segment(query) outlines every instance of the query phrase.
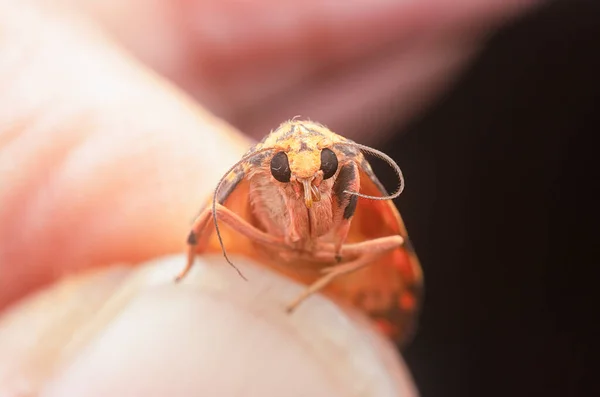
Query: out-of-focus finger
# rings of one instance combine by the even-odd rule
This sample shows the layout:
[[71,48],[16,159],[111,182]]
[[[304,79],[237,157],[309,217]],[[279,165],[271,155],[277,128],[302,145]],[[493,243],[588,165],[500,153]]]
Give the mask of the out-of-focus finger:
[[134,262],[169,252],[182,251],[190,223],[221,175],[245,150],[249,142],[229,126],[201,109],[159,77],[136,63],[108,40],[88,21],[76,15],[57,11],[48,3],[43,7],[28,3],[0,2],[0,104],[0,309],[10,302],[37,287],[76,270],[118,261]]
[[259,104],[239,112],[232,121],[235,125],[243,125],[245,132],[255,137],[259,136],[275,122],[290,115],[308,115],[315,120],[327,120],[327,126],[349,138],[372,145],[381,144],[386,138],[383,133],[389,131],[392,121],[397,125],[405,122],[419,114],[439,91],[452,84],[462,68],[480,48],[479,43],[465,40],[449,41],[442,42],[435,40],[428,43],[418,42],[406,47],[405,53],[394,53],[377,58],[373,57],[362,63],[357,63],[338,73],[327,75],[317,81],[310,81],[300,85],[294,89],[294,95],[287,95],[283,98],[272,98],[269,106]]
[[[489,30],[538,3],[538,0],[481,0],[374,1],[309,1],[283,2],[268,0],[253,2],[188,0],[179,2],[157,1],[149,10],[140,0],[84,3],[92,15],[100,20],[138,56],[186,89],[213,111],[256,137],[264,135],[264,125],[300,114],[316,119],[341,132],[354,137],[356,130],[375,131],[379,120],[390,121],[398,108],[415,111],[447,86]],[[425,70],[440,69],[435,74],[415,73],[415,67]],[[131,19],[141,9],[146,10],[141,18]],[[268,123],[261,120],[273,108]],[[388,84],[379,85],[384,74]],[[382,106],[395,110],[381,112]],[[388,73],[381,74],[382,65]]]
[[15,307],[0,321],[0,386],[0,394],[41,392],[45,396],[145,395],[149,396],[214,394],[232,396],[364,396],[411,396],[416,394],[409,375],[389,342],[385,340],[358,314],[343,311],[322,296],[311,297],[291,316],[283,308],[304,288],[240,258],[234,258],[250,281],[243,281],[219,256],[203,258],[181,285],[172,280],[184,263],[184,257],[176,256],[157,260],[134,270],[114,268],[64,281]]

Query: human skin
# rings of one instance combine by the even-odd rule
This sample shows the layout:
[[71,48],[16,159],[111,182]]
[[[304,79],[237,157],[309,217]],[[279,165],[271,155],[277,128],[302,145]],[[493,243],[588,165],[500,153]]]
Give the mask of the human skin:
[[264,0],[248,2],[233,0],[210,1],[204,0],[153,1],[150,6],[146,0],[105,0],[84,2],[82,6],[136,56],[182,87],[213,113],[228,120],[243,131],[257,139],[285,119],[300,115],[322,122],[345,136],[371,144],[380,142],[381,134],[393,123],[396,128],[416,115],[442,91],[453,84],[456,77],[481,46],[485,37],[507,21],[536,5],[539,0],[317,0],[295,1]]
[[[373,334],[357,314],[342,312],[330,316],[332,308],[323,298],[307,302],[303,318],[281,317],[276,309],[299,287],[260,269],[255,271],[256,279],[267,279],[271,284],[249,282],[245,293],[272,297],[249,302],[238,299],[243,288],[226,288],[215,297],[194,274],[186,290],[170,284],[160,288],[135,281],[155,271],[157,265],[139,265],[135,269],[114,267],[114,263],[135,264],[170,253],[182,252],[190,222],[221,173],[243,153],[250,141],[210,111],[229,118],[255,135],[300,112],[330,123],[339,133],[372,122],[370,107],[392,98],[398,101],[425,90],[422,102],[441,89],[477,47],[475,38],[465,41],[462,31],[452,46],[449,41],[438,42],[428,29],[437,25],[446,34],[453,31],[451,22],[435,25],[428,13],[422,14],[423,46],[395,47],[396,30],[368,38],[373,26],[384,26],[394,11],[401,18],[403,9],[390,5],[364,17],[349,11],[345,17],[363,23],[362,41],[350,40],[339,28],[324,32],[332,48],[346,48],[308,60],[302,67],[287,63],[264,66],[250,54],[216,48],[182,30],[186,24],[150,23],[142,16],[122,23],[109,7],[80,11],[65,5],[0,2],[0,242],[0,355],[0,394],[48,387],[46,393],[77,394],[78,385],[105,387],[115,394],[143,390],[158,396],[177,389],[183,395],[229,384],[217,382],[217,377],[193,377],[202,367],[217,368],[241,384],[272,385],[275,378],[291,388],[305,386],[306,378],[315,380],[304,390],[315,396],[333,389],[340,395],[354,395],[353,380],[384,379],[407,395],[412,393],[409,379],[389,344]],[[178,53],[166,57],[146,58],[141,43],[133,39],[151,28],[170,31],[165,36],[182,42],[214,63],[209,67],[196,69]],[[309,48],[315,40],[290,27],[288,41],[272,43],[256,24],[256,48],[277,53],[280,61],[299,48]],[[155,354],[144,360],[119,360],[121,378],[107,376],[116,361],[93,355],[99,351],[127,352],[133,350],[131,335],[145,335]],[[525,7],[514,2],[484,10],[469,3],[472,11],[453,21],[458,27],[470,15],[482,31]],[[329,371],[339,363],[341,354],[379,363],[394,362],[374,375],[344,367],[337,376]],[[180,307],[197,308],[216,335],[224,337],[208,355],[198,354],[216,343],[184,329],[201,330]],[[129,50],[203,101],[204,108],[159,76],[146,68],[104,35],[102,26],[114,34]],[[409,58],[404,85],[384,84],[380,68],[403,68]],[[348,84],[359,77],[374,87],[354,102],[348,99]],[[331,355],[302,354],[303,335],[314,335],[310,341]],[[330,332],[347,337],[351,342],[338,351],[326,337]],[[330,83],[315,72],[346,62]],[[229,84],[212,86],[215,71],[226,66]],[[163,332],[148,335],[147,322],[168,317],[171,325],[153,324]],[[272,364],[261,372],[251,373],[257,356]],[[237,282],[235,273],[223,265],[223,276],[227,283]],[[272,340],[288,341],[289,350],[268,348]],[[384,43],[386,56],[372,53],[373,43]],[[84,361],[90,356],[104,367],[92,368]],[[235,333],[226,333],[228,321],[240,325]],[[373,355],[363,359],[367,346],[375,346]],[[436,65],[423,75],[419,64]],[[127,299],[114,298],[114,292],[125,290]],[[266,346],[265,351],[247,350],[245,346]],[[63,348],[74,334],[75,338],[66,355]],[[135,8],[136,2],[121,2],[122,6]],[[419,108],[411,102],[407,115]],[[383,123],[392,116],[384,113],[379,119]],[[316,332],[314,317],[322,320]],[[169,45],[159,41],[156,51]],[[282,292],[270,296],[271,288]],[[256,389],[268,396],[269,389]],[[248,364],[232,366],[232,361]]]

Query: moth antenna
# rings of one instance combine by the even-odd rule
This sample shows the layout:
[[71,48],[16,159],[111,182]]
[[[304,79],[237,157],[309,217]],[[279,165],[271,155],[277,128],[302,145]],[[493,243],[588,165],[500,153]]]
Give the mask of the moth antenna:
[[368,199],[375,200],[388,200],[396,198],[401,194],[404,188],[404,178],[401,170],[397,163],[390,157],[386,154],[376,149],[363,145],[356,143],[345,143],[341,145],[343,145],[355,147],[359,149],[383,160],[393,169],[398,179],[399,184],[395,192],[389,195],[385,196],[373,196],[367,195],[357,192],[347,191],[343,191],[345,193]]
[[215,228],[216,234],[224,257],[230,266],[232,266],[242,278],[246,281],[248,281],[241,271],[229,258],[226,251],[219,228],[218,223],[216,212],[216,207],[217,197],[220,189],[224,181],[231,172],[241,164],[247,161],[257,155],[270,150],[274,150],[271,148],[265,148],[252,153],[245,156],[228,169],[218,182],[213,194],[212,207],[212,215],[213,221]]

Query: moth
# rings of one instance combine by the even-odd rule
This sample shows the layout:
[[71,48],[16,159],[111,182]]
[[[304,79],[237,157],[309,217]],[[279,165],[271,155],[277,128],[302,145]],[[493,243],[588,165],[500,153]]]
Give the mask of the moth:
[[[188,239],[187,264],[176,280],[181,280],[190,270],[197,254],[221,250],[227,261],[244,277],[227,256],[227,251],[251,257],[306,285],[306,290],[287,306],[287,311],[294,311],[308,296],[321,291],[343,304],[349,304],[367,313],[385,333],[401,344],[407,341],[414,330],[422,293],[422,276],[421,267],[411,244],[401,216],[391,200],[400,195],[404,185],[402,173],[397,164],[385,153],[349,140],[312,121],[293,119],[284,123],[267,135],[226,172],[217,185],[212,198],[193,223]],[[376,177],[363,152],[381,158],[393,168],[399,180],[399,188],[390,195]]]

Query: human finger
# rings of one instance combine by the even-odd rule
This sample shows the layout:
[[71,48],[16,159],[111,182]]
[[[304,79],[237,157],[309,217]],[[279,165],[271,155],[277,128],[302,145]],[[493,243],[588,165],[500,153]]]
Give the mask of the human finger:
[[61,282],[13,308],[0,323],[0,394],[59,396],[145,395],[150,396],[214,394],[228,396],[363,396],[416,396],[410,376],[389,342],[385,340],[358,314],[343,310],[323,297],[312,297],[292,315],[285,314],[284,305],[304,288],[240,258],[235,260],[251,281],[245,282],[218,256],[204,257],[183,284],[174,284],[171,278],[185,260],[182,256],[160,258],[136,269],[110,268]]
[[158,255],[182,250],[191,221],[222,172],[243,153],[249,143],[231,127],[194,104],[190,99],[126,55],[83,18],[23,3],[4,3],[0,4],[1,51],[0,56],[0,148],[0,309],[30,291],[65,275],[85,268],[105,265],[116,261],[133,263]]

